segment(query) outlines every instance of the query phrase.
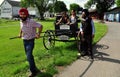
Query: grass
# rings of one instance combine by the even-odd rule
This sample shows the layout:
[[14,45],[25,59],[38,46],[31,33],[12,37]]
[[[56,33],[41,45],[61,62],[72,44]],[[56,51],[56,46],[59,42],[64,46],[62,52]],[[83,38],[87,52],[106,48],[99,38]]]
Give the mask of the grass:
[[108,30],[106,25],[102,23],[95,23],[95,27],[96,31],[95,36],[93,43],[94,44],[95,44],[107,33],[107,29]]
[[[25,51],[24,53],[23,43],[21,39],[19,39],[9,40],[10,37],[17,36],[19,32],[19,21],[12,21],[4,20],[0,20],[0,39],[1,37],[0,44],[0,77],[27,77],[27,76],[29,73],[29,66],[27,61],[26,60]],[[58,68],[57,70],[56,66],[65,66],[70,64],[76,60],[77,55],[77,47],[75,42],[56,42],[55,48],[54,48],[50,50],[46,50],[43,45],[42,40],[42,38],[35,40],[36,45],[35,43],[34,55],[36,64],[39,69],[44,71],[44,73],[40,75],[37,76],[40,77],[53,77],[54,74],[58,73]],[[99,23],[95,23],[96,32],[94,40],[94,44],[100,40],[102,36],[104,36],[107,31],[107,26],[104,24]],[[45,21],[40,21],[41,24],[43,24],[43,31],[46,31],[48,29],[54,29],[53,24],[54,21],[52,20],[47,20]]]

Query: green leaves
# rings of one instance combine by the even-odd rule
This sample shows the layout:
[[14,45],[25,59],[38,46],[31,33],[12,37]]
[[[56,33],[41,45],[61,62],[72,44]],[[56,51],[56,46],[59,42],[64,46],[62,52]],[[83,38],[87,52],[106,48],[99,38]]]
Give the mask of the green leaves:
[[82,10],[83,8],[78,5],[79,4],[74,3],[72,4],[70,4],[70,10],[74,10],[77,11],[77,12]]
[[119,8],[120,6],[120,0],[116,0],[116,3]]
[[91,8],[92,5],[95,5],[98,13],[99,13],[100,19],[104,18],[103,17],[104,12],[105,12],[116,2],[113,0],[89,0],[85,5],[86,8]]
[[68,11],[66,6],[64,2],[62,1],[57,1],[54,6],[54,8],[55,12],[60,13],[58,12]]

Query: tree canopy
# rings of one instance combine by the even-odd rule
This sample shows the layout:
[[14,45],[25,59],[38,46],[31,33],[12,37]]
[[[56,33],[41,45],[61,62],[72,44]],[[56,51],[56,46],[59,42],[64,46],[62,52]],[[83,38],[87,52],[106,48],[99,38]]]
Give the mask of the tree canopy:
[[57,1],[54,6],[54,9],[56,13],[63,12],[64,11],[68,11],[68,10],[65,3],[62,1]]
[[120,6],[120,0],[116,0],[116,4],[119,8]]
[[98,13],[99,13],[100,17],[103,17],[103,13],[107,11],[115,2],[114,0],[89,0],[85,5],[86,8],[91,8],[92,5],[95,5]]
[[81,11],[83,8],[78,5],[79,4],[74,3],[72,4],[70,4],[70,10],[76,10],[78,14],[78,11]]

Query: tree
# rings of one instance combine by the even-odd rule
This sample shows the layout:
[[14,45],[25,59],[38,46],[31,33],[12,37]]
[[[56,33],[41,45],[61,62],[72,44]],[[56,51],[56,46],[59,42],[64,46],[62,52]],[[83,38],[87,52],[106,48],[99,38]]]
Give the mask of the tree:
[[22,7],[26,8],[30,6],[34,6],[34,2],[35,4],[34,0],[21,0],[21,4],[20,2],[21,7]]
[[116,4],[119,8],[120,6],[120,0],[116,0]]
[[92,5],[96,5],[96,8],[99,15],[100,19],[103,19],[104,12],[108,11],[108,9],[116,2],[113,0],[89,0],[85,5],[86,8],[90,8]]
[[52,12],[54,12],[54,8],[53,3],[50,3],[48,6],[47,11]]
[[36,0],[35,3],[36,6],[40,14],[40,19],[44,19],[43,14],[44,16],[44,12],[46,12],[49,1],[50,0]]
[[70,10],[76,10],[77,12],[77,13],[83,9],[83,8],[78,5],[79,4],[74,3],[72,4],[70,4]]
[[58,0],[52,0],[52,5],[53,3],[52,7],[52,11],[55,12],[55,6],[54,8],[55,4]]
[[44,19],[43,15],[46,10],[48,10],[47,7],[48,9],[48,5],[50,1],[56,1],[54,0],[21,0],[21,5],[22,7],[26,7],[26,8],[30,6],[36,7],[38,10],[40,17],[40,19]]
[[57,1],[58,0],[51,0],[51,1],[48,6],[47,10],[50,12],[55,12],[54,8],[55,4]]
[[54,9],[56,13],[59,13],[64,11],[68,11],[68,9],[66,7],[65,3],[62,1],[57,1],[54,6]]
[[84,5],[85,7],[86,8],[91,8],[92,4],[94,4],[94,0],[91,0],[87,1],[88,2]]

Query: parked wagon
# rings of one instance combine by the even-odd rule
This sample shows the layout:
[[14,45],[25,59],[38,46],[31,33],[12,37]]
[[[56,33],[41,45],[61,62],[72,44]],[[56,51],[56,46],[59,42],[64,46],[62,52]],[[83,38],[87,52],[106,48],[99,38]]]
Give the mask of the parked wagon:
[[[76,41],[78,46],[79,46],[81,45],[77,42],[79,42],[79,38],[77,37],[79,29],[77,28],[79,27],[75,27],[79,25],[77,25],[73,26],[65,24],[55,25],[54,23],[54,29],[56,30],[46,30],[43,37],[43,43],[44,47],[48,50],[54,47],[55,46],[55,42],[57,41],[64,42],[75,42]],[[59,18],[60,19],[60,15],[56,17],[56,22]],[[73,38],[75,39],[70,39]]]

